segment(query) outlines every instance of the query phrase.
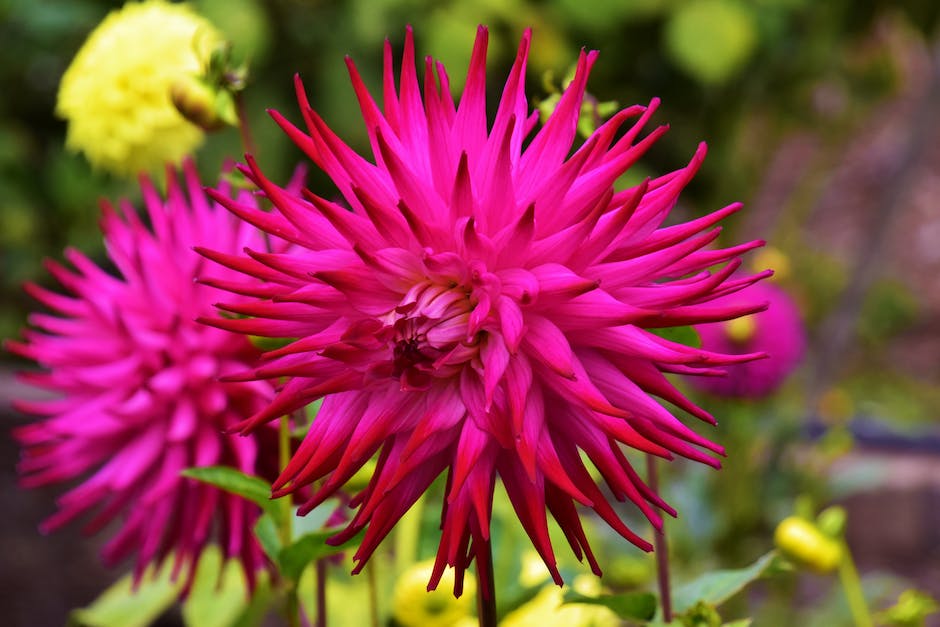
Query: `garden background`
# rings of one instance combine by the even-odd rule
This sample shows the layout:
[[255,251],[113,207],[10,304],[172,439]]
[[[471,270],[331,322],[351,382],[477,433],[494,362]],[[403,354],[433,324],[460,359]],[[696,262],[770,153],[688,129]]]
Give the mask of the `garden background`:
[[[685,165],[700,139],[710,144],[706,164],[683,196],[675,219],[702,214],[739,199],[746,209],[728,221],[728,242],[763,237],[771,246],[756,260],[777,269],[775,281],[796,299],[807,325],[810,347],[798,371],[773,396],[755,401],[709,399],[702,403],[720,419],[716,439],[730,449],[725,469],[718,473],[686,463],[672,464],[663,480],[668,501],[679,507],[680,519],[668,525],[677,576],[750,563],[770,547],[775,524],[808,500],[814,508],[842,502],[849,512],[847,537],[875,607],[884,607],[911,585],[940,598],[940,134],[940,5],[932,0],[881,1],[743,0],[502,0],[434,2],[419,0],[309,1],[207,0],[192,3],[233,41],[235,57],[250,62],[251,75],[245,97],[256,142],[273,178],[285,179],[301,156],[265,114],[268,107],[296,120],[292,76],[299,72],[316,107],[338,135],[368,154],[368,143],[342,59],[351,55],[371,88],[380,86],[382,40],[388,37],[399,51],[406,23],[414,25],[419,56],[430,54],[446,63],[457,91],[479,22],[491,27],[489,78],[503,80],[524,27],[534,31],[528,93],[547,103],[563,84],[581,47],[602,51],[587,88],[600,104],[614,100],[622,106],[662,98],[657,120],[670,122],[671,130],[629,174],[637,180]],[[86,36],[119,3],[70,0],[0,0],[0,308],[0,337],[16,337],[33,305],[20,287],[25,280],[49,284],[41,263],[70,244],[101,260],[103,253],[97,223],[99,198],[138,197],[136,182],[113,178],[64,148],[65,123],[54,116],[57,82]],[[40,537],[37,524],[52,511],[56,489],[25,491],[15,485],[16,448],[8,429],[27,420],[11,410],[9,399],[25,394],[12,375],[25,364],[4,353],[0,367],[0,503],[0,614],[9,625],[61,625],[72,608],[87,604],[121,574],[99,566],[96,543],[72,529]],[[762,624],[849,625],[844,602],[827,577],[803,576],[735,600]],[[242,152],[237,131],[229,129],[210,136],[197,155],[199,169],[211,177],[225,157]],[[624,571],[651,578],[651,563],[625,546]],[[313,172],[309,187],[328,184]],[[160,624],[178,624],[172,611]]]

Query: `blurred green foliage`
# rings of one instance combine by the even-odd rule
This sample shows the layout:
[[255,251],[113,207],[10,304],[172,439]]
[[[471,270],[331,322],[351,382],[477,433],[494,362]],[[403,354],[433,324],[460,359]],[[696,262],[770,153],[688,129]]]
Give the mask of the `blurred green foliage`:
[[[267,169],[286,177],[300,155],[264,115],[264,108],[276,108],[297,119],[291,76],[298,72],[304,79],[313,102],[339,134],[360,150],[368,151],[360,116],[350,111],[354,101],[341,57],[352,55],[371,87],[378,87],[383,37],[399,45],[407,22],[415,26],[420,51],[446,61],[458,92],[477,23],[491,26],[490,77],[497,82],[512,59],[520,31],[530,25],[535,31],[529,94],[540,100],[548,98],[541,74],[566,75],[582,45],[603,51],[589,87],[594,95],[626,104],[663,97],[665,118],[673,127],[643,168],[657,173],[681,165],[700,138],[710,139],[714,152],[686,201],[704,209],[751,192],[767,164],[771,142],[796,127],[827,134],[835,127],[812,104],[812,89],[824,82],[839,82],[851,109],[842,119],[862,114],[868,105],[892,93],[894,69],[887,53],[863,49],[877,19],[899,15],[912,30],[933,32],[940,6],[931,0],[814,3],[807,0],[657,0],[583,2],[572,0],[528,0],[432,3],[428,0],[317,1],[199,0],[194,4],[232,38],[236,59],[250,61],[254,72],[248,93],[251,120]],[[9,302],[22,280],[40,278],[39,260],[45,255],[57,256],[65,244],[91,250],[100,245],[96,225],[98,198],[135,195],[135,184],[93,172],[83,160],[62,151],[63,123],[52,116],[58,80],[86,35],[118,3],[95,0],[1,0],[0,5],[0,87],[7,96],[0,102],[0,183],[4,191],[0,216],[4,301]],[[863,335],[875,339],[909,320],[915,309],[901,287],[887,286],[871,294],[872,318],[863,326]],[[811,307],[828,303],[818,293],[831,293],[845,282],[839,267],[830,265],[822,273],[803,270],[828,264],[794,247],[794,259]],[[230,130],[214,137],[198,157],[209,180],[221,159],[240,155],[238,135]],[[761,140],[755,144],[746,135],[759,127]],[[22,308],[11,317],[20,321]]]
[[[415,26],[419,51],[446,62],[455,92],[460,89],[477,22],[490,26],[490,76],[496,84],[510,63],[522,29],[531,26],[535,32],[529,79],[533,101],[551,97],[540,85],[543,74],[565,76],[582,46],[602,50],[589,90],[601,100],[629,104],[660,96],[664,104],[660,119],[669,121],[673,129],[643,163],[644,172],[656,174],[682,165],[700,139],[710,140],[713,152],[685,200],[693,207],[707,208],[752,194],[768,162],[767,146],[792,128],[831,129],[831,123],[812,105],[813,89],[823,82],[838,84],[854,112],[890,93],[894,72],[886,55],[858,53],[877,20],[888,14],[899,15],[913,27],[928,33],[937,21],[938,4],[929,0],[818,3],[805,0],[644,0],[632,1],[524,0],[438,3],[427,0],[273,0],[195,0],[194,5],[221,28],[233,41],[235,58],[252,64],[252,78],[247,93],[249,116],[266,170],[286,178],[300,155],[266,117],[263,109],[274,108],[297,120],[291,76],[301,74],[314,104],[337,132],[359,150],[369,150],[341,58],[351,55],[373,89],[380,85],[381,45],[386,36],[399,48],[406,23]],[[0,185],[4,191],[0,216],[0,294],[7,305],[0,314],[0,336],[14,335],[30,306],[18,289],[23,280],[44,280],[40,260],[73,245],[100,256],[101,247],[96,227],[98,198],[136,197],[136,184],[92,171],[82,159],[63,151],[64,124],[53,116],[57,82],[87,34],[118,3],[99,0],[1,0],[0,5],[0,90],[7,95],[0,103]],[[209,182],[223,159],[242,154],[237,132],[229,130],[212,137],[197,158]],[[314,173],[310,185],[322,187],[328,183]],[[759,142],[748,138],[759,127]]]

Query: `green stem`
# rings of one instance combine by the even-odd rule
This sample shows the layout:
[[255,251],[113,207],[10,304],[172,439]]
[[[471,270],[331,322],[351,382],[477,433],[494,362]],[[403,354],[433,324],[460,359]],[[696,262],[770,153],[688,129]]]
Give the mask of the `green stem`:
[[327,567],[327,563],[325,559],[319,559],[315,561],[316,581],[316,606],[317,610],[316,627],[327,627],[327,604],[326,599]]
[[[279,469],[283,471],[286,467],[291,457],[291,446],[290,442],[291,424],[290,415],[285,415],[280,418],[278,437],[278,453]],[[291,497],[285,497],[280,499],[280,504],[282,511],[280,532],[283,545],[287,546],[291,543],[292,537],[292,511]]]
[[[291,445],[290,441],[291,425],[290,415],[283,415],[279,421],[278,442],[278,453],[279,467],[282,471],[287,465],[291,456]],[[299,612],[299,602],[297,588],[297,582],[285,580],[285,612],[289,627],[299,627],[300,623]],[[293,530],[292,525],[292,505],[290,497],[280,498],[281,516],[279,533],[282,546],[289,546],[292,541]]]
[[495,583],[491,542],[487,541],[485,551],[476,555],[475,560],[477,571],[477,599],[478,621],[479,627],[497,627],[498,623],[496,601]]
[[839,578],[856,627],[873,627],[873,621],[865,598],[860,579],[847,543],[843,541],[842,546],[843,557],[839,567]]
[[[654,527],[654,548],[657,564],[657,579],[660,596],[663,620],[666,623],[670,623],[673,619],[671,599],[668,548],[664,529],[658,529]],[[658,476],[655,456],[647,454],[646,458],[647,466],[647,484],[654,493],[658,493]]]
[[286,587],[285,610],[287,621],[289,627],[300,627],[299,610],[299,601],[295,582],[287,582]]
[[246,108],[242,92],[238,91],[233,94],[239,131],[243,149],[247,153],[257,157],[257,146],[255,145],[248,121]]
[[395,574],[399,577],[417,558],[425,496],[421,496],[406,513],[395,527],[394,546],[394,556]]

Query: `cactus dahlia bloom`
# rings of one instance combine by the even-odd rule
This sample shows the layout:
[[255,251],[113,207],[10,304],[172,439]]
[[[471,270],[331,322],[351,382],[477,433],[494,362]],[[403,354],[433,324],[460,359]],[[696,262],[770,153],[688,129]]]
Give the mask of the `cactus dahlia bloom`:
[[[488,569],[492,497],[499,478],[520,520],[556,581],[561,581],[549,537],[546,512],[556,519],[577,556],[585,555],[595,571],[600,572],[580,523],[576,503],[591,509],[625,538],[647,551],[652,547],[626,526],[586,469],[587,458],[599,470],[615,499],[632,501],[656,526],[662,524],[658,510],[674,511],[646,486],[625,455],[623,447],[667,458],[678,455],[716,466],[721,447],[694,433],[653,397],[658,397],[710,423],[714,418],[687,400],[662,374],[699,372],[760,355],[724,356],[665,340],[653,332],[658,328],[732,318],[762,309],[762,303],[714,305],[711,300],[744,287],[765,276],[732,277],[742,253],[762,244],[756,241],[728,248],[709,248],[718,234],[715,224],[740,208],[735,204],[688,223],[661,226],[705,156],[703,145],[685,168],[619,192],[613,184],[665,131],[664,127],[638,138],[657,102],[620,111],[571,154],[585,85],[597,52],[581,53],[575,76],[547,123],[538,130],[523,89],[530,34],[525,33],[491,127],[487,125],[485,91],[486,29],[479,29],[463,96],[455,106],[443,66],[426,60],[423,91],[418,82],[411,31],[407,33],[399,87],[395,87],[390,46],[386,43],[383,112],[369,94],[352,62],[347,62],[372,145],[372,160],[354,153],[310,107],[299,82],[298,91],[306,132],[274,113],[277,123],[333,181],[350,209],[309,192],[299,197],[271,183],[251,158],[244,170],[274,204],[274,213],[251,211],[219,197],[239,215],[297,246],[289,255],[249,251],[246,257],[203,251],[208,256],[249,276],[232,290],[260,297],[256,303],[225,308],[252,318],[215,321],[219,327],[260,335],[299,339],[265,355],[262,364],[235,380],[282,379],[276,400],[241,425],[244,432],[321,397],[326,398],[304,441],[273,487],[278,496],[319,481],[301,511],[310,511],[340,487],[375,455],[378,463],[370,484],[351,501],[358,509],[337,543],[366,530],[355,557],[358,571],[402,515],[439,475],[447,474],[440,545],[429,585],[435,588],[447,564],[457,569],[455,593],[460,594],[462,573],[474,557],[482,574]],[[638,116],[637,122],[622,132],[625,121]]]
[[159,0],[145,0],[141,2],[128,2],[123,8],[111,12],[89,36],[63,76],[59,89],[56,110],[57,114],[68,121],[66,144],[70,149],[83,152],[94,166],[119,175],[135,175],[141,171],[161,170],[167,162],[177,163],[203,141],[203,132],[179,113],[169,97],[175,80],[202,73],[212,49],[223,40],[217,30],[188,6]]
[[[44,530],[53,530],[95,509],[85,529],[92,534],[122,516],[120,528],[103,549],[103,559],[109,566],[136,552],[136,575],[140,576],[148,564],[175,555],[176,570],[194,567],[201,550],[213,539],[243,564],[250,581],[265,559],[251,531],[260,509],[252,503],[179,475],[187,467],[225,464],[251,474],[266,474],[259,444],[260,433],[248,439],[223,435],[223,431],[266,407],[275,393],[267,382],[219,383],[216,377],[248,368],[260,353],[246,337],[199,324],[194,319],[209,312],[219,290],[193,281],[197,273],[222,280],[232,272],[212,267],[191,249],[197,241],[229,252],[263,245],[263,234],[206,198],[191,161],[184,168],[185,183],[182,187],[170,171],[167,198],[162,200],[148,179],[141,182],[151,228],[145,226],[128,203],[116,209],[105,204],[101,224],[109,256],[119,274],[112,276],[74,249],[65,253],[74,271],[49,260],[48,269],[68,293],[61,294],[30,284],[26,290],[54,313],[33,313],[23,342],[9,342],[8,349],[43,366],[47,371],[22,374],[27,383],[58,393],[54,400],[16,402],[18,410],[43,417],[14,431],[24,450],[19,468],[26,487],[82,481],[58,500],[59,511],[43,523]],[[237,201],[253,205],[251,196],[242,192]],[[218,193],[228,197],[229,189],[223,185]]]
[[765,283],[756,286],[744,293],[737,293],[724,297],[721,301],[731,305],[743,302],[743,298],[757,298],[770,304],[766,311],[728,321],[695,326],[705,349],[729,354],[759,352],[766,352],[771,359],[731,365],[726,370],[726,376],[690,379],[694,386],[718,396],[760,398],[776,391],[800,363],[806,348],[806,333],[798,308],[786,292],[774,285]]

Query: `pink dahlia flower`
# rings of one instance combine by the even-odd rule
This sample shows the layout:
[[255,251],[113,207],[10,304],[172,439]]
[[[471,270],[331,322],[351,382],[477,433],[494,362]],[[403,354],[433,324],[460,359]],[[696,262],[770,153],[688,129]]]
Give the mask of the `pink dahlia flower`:
[[[193,281],[197,274],[222,280],[232,272],[212,267],[192,249],[197,242],[230,252],[264,245],[264,235],[206,198],[192,162],[185,165],[183,187],[171,171],[166,201],[161,198],[149,180],[141,179],[150,227],[145,226],[128,203],[115,209],[105,204],[101,224],[109,256],[119,275],[109,274],[75,249],[65,251],[74,271],[49,260],[48,269],[68,293],[64,295],[30,284],[26,290],[54,313],[33,313],[23,342],[9,342],[10,351],[37,362],[47,371],[22,374],[27,383],[56,392],[58,398],[36,402],[18,401],[18,410],[44,417],[14,432],[24,451],[19,468],[25,487],[82,481],[58,500],[59,511],[43,523],[43,530],[53,530],[92,510],[97,510],[84,529],[92,534],[122,516],[120,528],[103,549],[103,559],[109,566],[136,552],[135,571],[138,577],[149,563],[174,555],[177,572],[186,566],[189,576],[202,549],[215,538],[229,555],[240,559],[250,579],[265,560],[251,530],[260,510],[253,504],[209,486],[180,476],[180,471],[193,466],[227,465],[253,475],[262,472],[258,436],[238,439],[222,432],[266,407],[275,394],[269,382],[219,383],[217,377],[250,368],[260,353],[246,337],[196,323],[196,318],[210,312],[219,290]],[[251,196],[241,192],[237,201],[254,206]],[[229,197],[228,184],[216,193]]]
[[[597,52],[581,53],[575,78],[542,128],[523,91],[530,34],[525,33],[491,127],[487,125],[485,87],[486,29],[479,29],[462,100],[455,106],[443,65],[426,59],[423,90],[418,82],[411,31],[406,38],[400,83],[396,89],[390,45],[386,44],[382,112],[351,62],[347,62],[372,146],[372,161],[345,145],[310,107],[301,85],[297,84],[306,132],[274,113],[277,123],[333,181],[350,209],[307,191],[301,198],[271,183],[250,157],[245,171],[275,205],[274,213],[255,211],[218,197],[246,220],[297,245],[289,255],[248,251],[247,257],[204,251],[210,257],[251,277],[232,290],[259,297],[258,302],[224,307],[252,318],[215,321],[219,327],[266,336],[300,338],[265,355],[262,365],[235,380],[284,379],[274,402],[241,425],[245,431],[325,396],[307,436],[273,487],[276,497],[318,481],[302,512],[311,510],[344,485],[374,455],[378,463],[371,481],[351,502],[358,510],[336,543],[366,531],[355,557],[359,570],[393,526],[439,475],[447,475],[440,544],[430,586],[435,588],[447,564],[457,569],[455,593],[460,594],[463,569],[476,557],[479,573],[488,570],[492,492],[499,477],[519,518],[556,581],[561,581],[548,532],[546,511],[558,521],[575,553],[599,572],[574,504],[590,508],[625,538],[647,551],[652,547],[626,526],[584,466],[589,457],[617,500],[630,500],[656,525],[662,524],[658,510],[674,513],[639,477],[622,447],[668,458],[678,455],[716,466],[721,447],[692,431],[652,397],[663,399],[710,423],[714,418],[685,398],[662,374],[706,371],[759,355],[722,355],[665,340],[650,329],[728,319],[760,310],[764,304],[712,304],[713,299],[748,286],[764,275],[732,278],[741,254],[762,244],[757,241],[729,248],[708,248],[720,232],[714,224],[740,208],[735,204],[689,223],[660,226],[705,157],[702,145],[687,167],[618,193],[613,184],[665,131],[663,127],[637,139],[658,104],[623,109],[572,152],[585,85]],[[633,117],[640,118],[624,132],[619,129]]]
[[722,298],[720,302],[732,305],[744,302],[744,298],[758,298],[769,303],[768,310],[731,321],[696,325],[704,349],[729,354],[761,352],[768,354],[769,359],[727,366],[727,376],[692,378],[691,382],[700,389],[721,396],[757,398],[771,394],[779,387],[800,363],[806,348],[805,330],[799,310],[788,294],[778,287],[764,283],[751,288],[744,293],[737,293]]

